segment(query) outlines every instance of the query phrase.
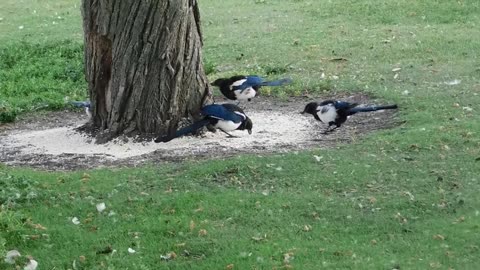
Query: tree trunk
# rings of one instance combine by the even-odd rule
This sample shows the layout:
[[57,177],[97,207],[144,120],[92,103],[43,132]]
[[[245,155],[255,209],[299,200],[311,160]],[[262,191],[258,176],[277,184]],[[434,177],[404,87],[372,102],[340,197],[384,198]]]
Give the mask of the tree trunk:
[[129,136],[141,134],[159,135],[166,134],[176,129],[180,120],[185,117],[194,115],[210,97],[209,88],[203,67],[201,51],[202,43],[199,12],[197,0],[82,0],[83,25],[85,37],[85,61],[86,75],[93,112],[89,125],[97,131],[97,142],[104,142],[122,134]]

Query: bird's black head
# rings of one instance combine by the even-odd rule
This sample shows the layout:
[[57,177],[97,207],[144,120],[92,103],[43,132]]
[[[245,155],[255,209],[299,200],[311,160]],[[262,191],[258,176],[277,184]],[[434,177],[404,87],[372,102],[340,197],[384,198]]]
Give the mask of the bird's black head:
[[221,78],[217,79],[215,81],[210,84],[213,86],[215,86],[220,87],[225,81],[225,79]]
[[308,103],[305,107],[303,112],[300,113],[302,114],[308,113],[314,115],[318,112],[317,111],[318,103],[316,102],[312,102]]
[[246,118],[238,128],[240,130],[244,130],[246,129],[250,135],[251,134],[252,134],[253,123],[250,118],[246,117]]

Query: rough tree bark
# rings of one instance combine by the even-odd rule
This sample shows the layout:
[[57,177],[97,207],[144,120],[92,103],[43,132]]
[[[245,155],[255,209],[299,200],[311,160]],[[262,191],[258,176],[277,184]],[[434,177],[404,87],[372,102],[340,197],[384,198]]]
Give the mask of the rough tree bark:
[[89,126],[97,131],[97,142],[104,142],[122,134],[128,135],[147,134],[165,134],[175,129],[182,118],[195,114],[210,97],[209,88],[203,67],[201,54],[202,40],[199,11],[197,0],[82,0],[82,8],[85,49],[85,63],[86,75],[93,112]]

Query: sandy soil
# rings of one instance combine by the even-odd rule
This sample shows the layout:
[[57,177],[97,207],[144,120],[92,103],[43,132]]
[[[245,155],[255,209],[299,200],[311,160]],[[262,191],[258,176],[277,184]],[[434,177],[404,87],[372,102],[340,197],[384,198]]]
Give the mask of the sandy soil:
[[[232,156],[241,153],[273,153],[293,151],[302,149],[331,147],[340,142],[348,142],[374,130],[391,127],[395,124],[393,116],[397,111],[385,111],[357,114],[353,116],[337,131],[327,135],[321,134],[325,126],[314,120],[312,116],[304,116],[299,113],[312,98],[290,98],[284,101],[260,97],[247,104],[241,105],[254,124],[252,136],[245,131],[236,131],[232,133],[240,138],[227,138],[223,132],[214,133],[208,132],[201,136],[191,136],[179,138],[166,143],[136,142],[118,139],[105,144],[95,144],[91,138],[73,130],[87,121],[86,115],[81,112],[61,111],[26,117],[14,124],[0,126],[0,163],[16,166],[27,166],[49,170],[69,170],[85,168],[134,166],[155,162],[155,163],[171,161],[177,162],[193,158],[219,158]],[[334,97],[340,99],[357,102],[361,104],[374,104],[365,96],[357,95],[346,97]]]

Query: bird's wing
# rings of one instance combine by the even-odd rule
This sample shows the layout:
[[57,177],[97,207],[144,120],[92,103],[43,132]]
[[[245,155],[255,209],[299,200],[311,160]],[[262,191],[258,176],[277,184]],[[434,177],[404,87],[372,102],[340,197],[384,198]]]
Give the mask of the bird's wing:
[[211,104],[213,105],[208,105],[202,108],[202,114],[209,117],[217,119],[222,120],[232,121],[236,123],[243,121],[243,117],[235,112],[239,112],[243,113],[244,112],[240,110],[236,110],[238,107],[232,104]]
[[234,84],[232,84],[232,90],[242,90],[247,88],[261,85],[264,80],[261,77],[257,76],[246,76],[242,81],[240,84],[238,80],[236,85]]
[[347,110],[352,108],[358,105],[357,103],[351,103],[343,101],[335,101],[333,104],[337,110]]
[[243,85],[241,84],[243,84],[248,80],[246,79],[240,79],[235,81],[230,85],[233,87],[238,87]]

